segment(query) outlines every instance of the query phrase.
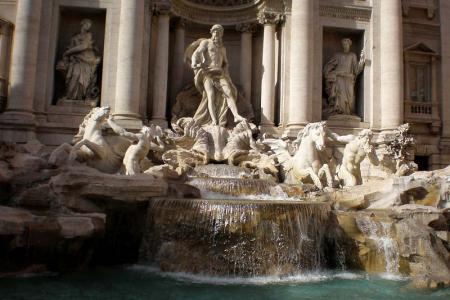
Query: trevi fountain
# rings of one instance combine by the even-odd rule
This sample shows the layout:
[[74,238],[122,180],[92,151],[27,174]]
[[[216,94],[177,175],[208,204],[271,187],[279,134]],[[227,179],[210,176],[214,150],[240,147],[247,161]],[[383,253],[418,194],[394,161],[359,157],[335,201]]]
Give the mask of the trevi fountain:
[[[342,299],[350,297],[362,299],[448,299],[450,282],[450,167],[421,172],[413,157],[418,144],[409,122],[380,131],[368,127],[352,131],[336,130],[336,124],[358,122],[356,82],[370,59],[364,40],[357,54],[353,51],[351,37],[339,39],[339,49],[323,63],[324,102],[323,121],[305,122],[296,132],[267,130],[267,120],[259,119],[242,88],[231,79],[232,62],[223,41],[226,35],[224,25],[208,25],[209,35],[190,41],[180,55],[193,80],[175,95],[168,124],[162,122],[128,123],[117,112],[121,107],[100,104],[99,71],[103,58],[92,34],[94,21],[82,19],[68,45],[56,59],[55,72],[64,79],[55,106],[60,107],[82,106],[85,112],[73,139],[48,148],[34,137],[24,142],[1,142],[0,149],[0,299]],[[291,88],[303,88],[292,83]]]

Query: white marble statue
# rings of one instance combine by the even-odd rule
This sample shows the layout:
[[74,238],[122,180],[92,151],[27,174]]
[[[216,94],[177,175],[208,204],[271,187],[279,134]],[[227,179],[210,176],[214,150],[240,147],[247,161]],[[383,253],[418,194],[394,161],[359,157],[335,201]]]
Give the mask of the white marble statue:
[[[125,175],[134,175],[142,173],[141,166],[142,161],[146,158],[150,150],[162,151],[164,147],[162,140],[161,142],[162,131],[160,127],[155,125],[145,126],[137,133],[133,133],[126,130],[114,122],[113,118],[111,117],[106,120],[115,133],[131,141],[132,143],[125,153],[123,160],[123,167]],[[154,139],[157,143],[153,142]]]
[[356,78],[363,70],[365,63],[365,58],[364,49],[361,51],[360,60],[358,61],[356,54],[349,51],[352,44],[351,39],[345,38],[341,41],[342,43],[343,51],[335,54],[332,59],[325,64],[323,72],[324,73],[326,88],[326,92],[328,96],[328,105],[327,114],[330,115],[338,114],[349,115],[355,115],[355,82]]
[[[327,187],[333,187],[334,181],[328,163],[324,162],[322,158],[321,152],[325,150],[327,135],[326,122],[308,123],[303,130],[299,132],[296,140],[290,145],[285,141],[278,139],[266,139],[262,141],[269,146],[276,155],[281,166],[282,174],[284,178],[284,182],[290,184],[307,183],[311,182],[321,190],[323,186],[321,179],[325,176]],[[293,156],[290,155],[293,151]]]
[[76,161],[83,162],[92,167],[102,172],[109,173],[116,173],[122,164],[122,159],[123,155],[130,144],[126,139],[106,136],[103,131],[107,126],[107,122],[110,112],[110,107],[94,107],[85,117],[79,128],[79,131],[73,140],[74,146],[66,143],[60,146],[53,151],[49,159],[49,163],[60,166],[67,162],[71,163]]
[[65,94],[63,99],[74,100],[94,100],[98,98],[99,94],[99,90],[97,86],[97,69],[101,59],[91,33],[92,21],[88,19],[81,20],[81,31],[72,37],[68,46],[61,59],[57,64],[56,69],[62,72],[65,78]]
[[228,63],[226,50],[223,44],[222,38],[224,31],[223,26],[215,24],[211,29],[211,38],[207,39],[200,39],[192,43],[187,49],[185,53],[185,60],[189,63],[193,70],[195,75],[195,86],[202,95],[202,100],[194,116],[195,121],[199,126],[208,125],[219,125],[226,128],[227,122],[227,113],[229,109],[233,113],[235,123],[244,119],[238,112],[236,103],[237,95],[237,91],[231,80],[228,69]]
[[372,135],[373,135],[372,131],[368,129],[364,129],[357,135],[335,136],[338,141],[346,143],[344,150],[342,161],[340,163],[337,168],[337,176],[341,185],[341,186],[348,187],[359,185],[363,183],[362,181],[360,165],[363,160],[367,156],[373,165],[378,165],[379,163],[377,156],[375,154],[375,150],[371,142]]

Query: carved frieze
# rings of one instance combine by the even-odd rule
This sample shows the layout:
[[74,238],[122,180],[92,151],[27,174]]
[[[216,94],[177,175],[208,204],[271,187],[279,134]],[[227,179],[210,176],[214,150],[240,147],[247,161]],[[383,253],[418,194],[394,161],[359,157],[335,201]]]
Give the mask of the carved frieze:
[[372,11],[370,8],[354,7],[348,7],[326,6],[320,6],[320,16],[324,17],[328,17],[344,19],[349,19],[359,21],[370,22],[372,13]]
[[231,1],[226,0],[222,1],[182,0],[171,0],[171,12],[175,15],[184,18],[189,21],[202,24],[210,24],[208,25],[219,23],[223,25],[233,25],[241,23],[256,21],[259,7],[263,4],[263,0]]

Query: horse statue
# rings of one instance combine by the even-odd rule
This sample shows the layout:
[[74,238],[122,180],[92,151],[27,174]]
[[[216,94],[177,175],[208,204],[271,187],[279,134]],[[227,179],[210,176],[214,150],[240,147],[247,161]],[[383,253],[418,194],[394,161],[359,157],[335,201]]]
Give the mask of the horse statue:
[[123,156],[130,145],[129,141],[119,136],[104,136],[103,131],[106,127],[111,109],[107,107],[95,107],[87,114],[79,128],[79,131],[72,141],[73,146],[67,143],[63,144],[53,151],[49,159],[49,163],[59,166],[67,162],[73,162],[75,161],[84,162],[88,165],[104,173],[115,173],[121,168]]
[[289,184],[308,183],[313,183],[318,189],[323,189],[322,177],[325,177],[327,186],[332,187],[334,182],[330,169],[329,164],[324,162],[323,155],[325,148],[326,141],[328,137],[328,131],[326,127],[326,122],[322,122],[310,123],[306,125],[304,129],[299,132],[296,140],[292,142],[276,139],[264,139],[263,143],[269,146],[276,156],[281,168],[281,173],[284,178],[284,182]]

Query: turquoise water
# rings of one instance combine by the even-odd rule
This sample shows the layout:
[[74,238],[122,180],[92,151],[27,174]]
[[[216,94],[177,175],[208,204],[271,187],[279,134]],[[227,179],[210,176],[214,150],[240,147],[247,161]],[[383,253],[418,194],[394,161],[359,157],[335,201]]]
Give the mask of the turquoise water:
[[54,299],[106,299],[110,300],[147,299],[193,299],[197,300],[208,299],[219,300],[223,299],[230,300],[298,299],[404,299],[412,300],[419,299],[450,299],[450,289],[443,289],[435,291],[418,291],[408,287],[409,281],[404,279],[389,280],[379,276],[369,276],[365,274],[345,273],[327,273],[288,277],[283,279],[275,278],[256,278],[251,280],[235,279],[226,280],[208,277],[197,277],[181,274],[162,274],[151,268],[135,266],[131,267],[101,269],[85,272],[60,275],[36,276],[8,279],[0,279],[0,299],[4,300],[21,299],[27,300]]

